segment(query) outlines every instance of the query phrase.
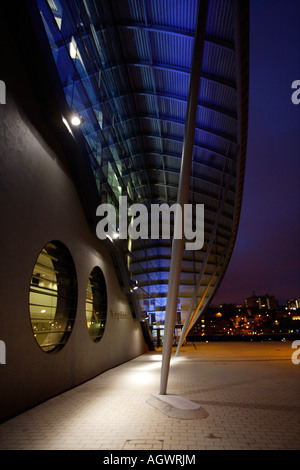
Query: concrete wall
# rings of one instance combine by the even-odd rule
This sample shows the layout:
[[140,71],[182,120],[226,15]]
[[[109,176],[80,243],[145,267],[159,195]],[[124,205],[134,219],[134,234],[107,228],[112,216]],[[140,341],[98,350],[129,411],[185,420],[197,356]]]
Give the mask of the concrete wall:
[[[9,76],[6,81],[7,91],[6,104],[0,106],[0,273],[0,339],[6,345],[6,364],[0,364],[0,422],[49,398],[81,383],[106,370],[143,353],[145,345],[139,321],[133,321],[126,297],[120,288],[108,250],[93,234],[88,225],[77,190],[63,163],[62,152],[54,137],[51,149],[35,125],[28,118],[24,109],[10,90]],[[74,328],[66,345],[57,353],[45,353],[38,345],[33,336],[29,312],[29,289],[32,271],[37,257],[43,247],[51,240],[58,240],[65,244],[71,253],[75,264],[78,281],[78,304]],[[86,324],[85,311],[85,293],[90,272],[96,265],[101,267],[106,279],[108,299],[108,315],[105,333],[100,342],[95,343],[90,339]],[[127,313],[127,318],[117,318],[120,311]],[[29,93],[23,80],[24,94]]]

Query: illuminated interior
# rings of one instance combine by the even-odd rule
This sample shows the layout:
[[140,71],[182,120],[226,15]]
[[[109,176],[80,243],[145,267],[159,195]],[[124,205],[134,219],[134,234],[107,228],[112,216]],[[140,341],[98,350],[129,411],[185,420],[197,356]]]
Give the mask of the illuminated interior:
[[37,259],[34,267],[30,285],[29,299],[30,317],[34,336],[38,344],[45,352],[49,352],[60,349],[66,342],[72,330],[72,326],[75,319],[77,300],[77,294],[76,275],[72,260],[67,248],[58,242],[51,242],[44,247]]
[[107,311],[107,295],[105,279],[102,270],[96,266],[92,271],[89,277],[86,293],[86,314],[87,326],[90,336],[93,341],[99,341],[102,337],[104,333],[106,323]]

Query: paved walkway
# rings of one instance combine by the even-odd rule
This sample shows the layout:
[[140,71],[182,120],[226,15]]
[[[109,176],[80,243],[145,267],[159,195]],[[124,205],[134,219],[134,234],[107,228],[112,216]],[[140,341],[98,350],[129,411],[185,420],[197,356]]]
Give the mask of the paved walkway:
[[147,403],[147,398],[159,391],[161,352],[146,354],[104,373],[84,384],[44,403],[0,425],[0,449],[50,450],[217,450],[300,449],[300,365],[293,364],[291,343],[273,342],[251,343],[200,343],[184,345],[179,358],[172,358],[168,388],[168,393],[175,393],[200,404],[208,413],[207,418],[186,420],[170,418]]

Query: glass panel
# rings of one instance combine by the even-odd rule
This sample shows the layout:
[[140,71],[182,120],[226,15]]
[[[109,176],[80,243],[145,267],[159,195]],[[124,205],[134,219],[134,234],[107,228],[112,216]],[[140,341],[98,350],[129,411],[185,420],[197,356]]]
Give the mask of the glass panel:
[[71,256],[66,247],[57,241],[46,245],[39,255],[35,264],[31,280],[29,296],[30,318],[34,336],[40,347],[46,352],[57,350],[65,344],[71,332],[75,317],[77,302],[77,285],[75,268]]
[[86,293],[86,315],[87,325],[90,336],[93,341],[99,341],[102,337],[104,333],[107,315],[107,295],[105,279],[102,271],[99,267],[95,267],[92,271],[88,281]]

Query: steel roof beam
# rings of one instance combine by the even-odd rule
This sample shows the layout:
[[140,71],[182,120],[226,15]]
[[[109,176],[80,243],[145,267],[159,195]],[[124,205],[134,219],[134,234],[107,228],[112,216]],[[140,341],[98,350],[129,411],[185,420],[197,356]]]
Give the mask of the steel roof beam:
[[[156,109],[157,118],[159,121],[159,127],[160,137],[161,135],[161,120],[159,111],[158,98],[156,87],[156,84],[154,72],[152,66],[151,69],[151,77],[153,89],[155,97]],[[151,40],[151,39],[147,32],[147,40],[149,49],[150,59],[151,65],[153,62]],[[165,194],[166,199],[168,199],[168,193],[166,175],[164,172]],[[147,17],[146,6],[144,0],[143,2],[143,7],[145,19],[146,24],[148,24]],[[161,147],[161,153],[163,156],[164,150],[164,142],[162,139],[160,143]],[[162,164],[164,167],[164,161],[162,157],[161,158]],[[137,119],[140,119],[139,115]]]
[[[224,170],[215,166],[206,163],[202,161],[195,160],[195,158],[194,157],[193,164],[194,165],[211,169],[216,172],[227,175],[229,174],[228,172],[224,172]],[[181,159],[181,155],[179,154],[175,154],[167,151],[163,154],[167,158],[172,158],[176,159],[180,163]],[[145,156],[160,156],[160,153],[153,151],[147,151]],[[127,155],[123,157],[125,158],[139,158],[141,154],[130,154],[132,155]],[[133,173],[137,173],[143,170],[139,169],[135,169],[137,170],[130,170],[131,174]],[[228,161],[232,161],[232,158],[227,157],[226,155],[222,155],[222,157]],[[161,168],[151,168],[149,169],[154,169],[161,170]],[[123,176],[125,176],[128,174],[125,172],[123,172]],[[209,150],[202,147],[203,150],[208,151],[210,151]]]
[[[231,142],[235,144],[237,144],[237,140],[233,137],[219,131],[212,129],[209,128],[205,126],[201,126],[196,124],[195,129],[197,131],[202,131],[209,134],[225,140]],[[165,122],[167,122],[173,124],[177,124],[183,126],[185,125],[184,121],[179,119],[172,118],[165,116],[158,117],[148,114],[150,115],[141,115],[137,116],[142,119],[155,120],[159,120]]]
[[[141,22],[127,22],[125,23],[118,23],[117,27],[120,29],[123,29],[143,31],[155,33],[161,33],[175,36],[185,38],[194,39],[195,32],[193,31],[176,28],[163,25],[143,23]],[[216,36],[205,34],[204,41],[212,44],[216,46],[221,47],[233,53],[235,52],[234,47],[234,42]]]
[[[118,94],[114,94],[114,96],[101,97],[101,101],[104,105],[107,102],[125,98],[131,95],[131,94],[145,96],[156,97],[156,93],[149,91],[144,91],[136,89],[133,89],[129,92],[127,92]],[[210,103],[207,103],[201,100],[198,100],[198,106],[215,112],[229,118],[233,119],[237,122],[237,114],[219,106],[217,106]],[[157,97],[164,99],[168,99],[173,101],[182,103],[186,104],[187,100],[187,97],[171,94],[173,93],[161,92],[157,92]],[[123,120],[133,120],[138,117],[135,113],[130,116],[126,116]],[[95,104],[90,104],[92,105],[82,109],[83,111],[87,109],[91,109]],[[63,85],[65,89],[69,86],[72,86],[73,81],[72,83]],[[81,81],[78,77],[74,82]],[[91,77],[93,74],[90,74]]]
[[[141,61],[139,62],[131,60],[127,60],[125,65],[130,65],[140,67],[148,67],[150,66],[158,70],[168,71],[166,72],[172,71],[183,74],[188,75],[190,74],[190,69],[169,64],[160,63],[155,61],[153,64],[149,64],[149,62]],[[201,79],[205,79],[216,83],[232,90],[233,91],[237,90],[236,84],[230,80],[223,78],[225,77],[220,77],[213,74],[205,73],[203,71]],[[115,66],[118,67],[118,65]]]
[[[191,175],[191,180],[193,179],[199,182],[213,186],[215,186],[218,190],[223,188],[219,184],[207,179],[204,179],[203,177]],[[173,174],[180,175],[180,173],[178,170],[164,169],[166,170],[160,169],[158,170],[154,169],[152,170],[150,167],[150,171],[158,171],[160,172]],[[150,183],[156,186],[163,186],[165,183],[162,181],[156,181],[152,178]],[[168,182],[167,185],[168,187],[176,189],[179,185],[175,182],[173,183]],[[146,185],[145,183],[141,184],[136,184],[135,187],[137,188],[141,188],[148,185]],[[204,194],[203,191],[204,191],[204,187],[200,187],[198,191],[194,191],[197,193]],[[218,199],[219,201],[219,196],[206,193],[211,198]],[[229,191],[234,192],[234,189],[230,188]],[[228,204],[234,206],[234,204],[230,202],[228,202]]]
[[[226,155],[225,155],[216,149],[207,145],[194,143],[194,147],[207,150],[223,158],[226,158]],[[177,142],[181,144],[183,140],[179,137],[166,135],[163,135],[163,139]],[[161,138],[159,135],[155,135],[150,133],[145,133],[144,131],[143,136],[143,137],[147,137],[156,139],[160,139]],[[133,136],[129,136],[125,138],[122,142],[140,138],[140,135],[137,135]],[[118,142],[113,142],[112,144],[100,147],[102,148],[102,150],[118,144]],[[146,148],[145,154],[149,153],[148,152]]]
[[[139,114],[131,118],[127,117],[121,120],[114,123],[114,125],[121,125],[126,122],[136,118],[148,120],[156,120],[164,122],[167,122],[171,124],[177,124],[184,127],[185,123],[184,120],[168,117],[170,116],[165,116],[157,115],[159,116],[148,114]],[[236,138],[220,131],[208,128],[204,126],[196,125],[195,129],[201,131],[208,133],[215,136],[231,142],[237,144]],[[111,128],[111,125],[106,125],[102,130],[104,131]],[[98,129],[86,135],[91,135],[100,130]]]

